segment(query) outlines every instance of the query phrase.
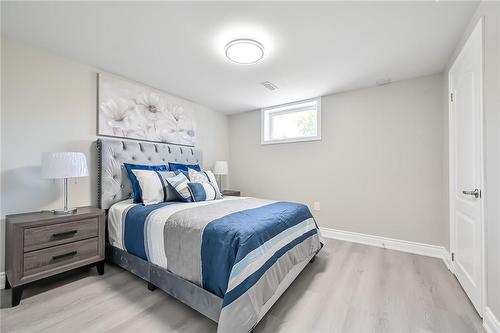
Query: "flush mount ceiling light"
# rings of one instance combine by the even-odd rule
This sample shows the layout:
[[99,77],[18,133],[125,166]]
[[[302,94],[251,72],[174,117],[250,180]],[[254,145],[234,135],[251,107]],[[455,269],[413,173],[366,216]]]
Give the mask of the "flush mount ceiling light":
[[228,43],[225,47],[225,53],[227,58],[232,61],[239,64],[251,64],[256,62],[263,58],[264,54],[264,48],[262,44],[254,40],[250,39],[237,39]]

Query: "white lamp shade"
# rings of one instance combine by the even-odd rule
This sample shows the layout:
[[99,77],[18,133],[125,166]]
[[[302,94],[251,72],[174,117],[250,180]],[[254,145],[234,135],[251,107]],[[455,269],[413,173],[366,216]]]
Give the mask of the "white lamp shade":
[[66,178],[83,177],[88,176],[88,169],[85,154],[78,152],[46,152],[42,154],[42,177],[51,179]]
[[214,167],[214,171],[213,171],[215,175],[227,175],[228,173],[228,165],[227,161],[216,161]]

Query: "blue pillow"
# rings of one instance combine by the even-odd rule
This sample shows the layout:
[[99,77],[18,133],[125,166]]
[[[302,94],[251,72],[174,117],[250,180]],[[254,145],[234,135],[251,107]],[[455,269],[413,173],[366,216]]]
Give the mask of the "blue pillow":
[[169,171],[167,165],[142,165],[136,164],[124,163],[127,173],[132,185],[133,195],[132,193],[133,203],[142,203],[142,194],[139,182],[134,174],[131,170],[144,170],[165,171]]
[[188,169],[193,169],[197,171],[201,171],[200,165],[198,164],[189,164],[173,163],[169,163],[169,165],[170,171],[174,171],[174,172],[178,171],[182,171],[183,174],[189,179],[188,173]]

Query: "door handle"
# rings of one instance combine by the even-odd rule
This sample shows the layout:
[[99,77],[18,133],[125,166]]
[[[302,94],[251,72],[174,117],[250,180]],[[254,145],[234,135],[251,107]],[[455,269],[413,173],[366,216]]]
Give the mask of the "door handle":
[[481,194],[480,190],[476,189],[472,191],[468,191],[464,190],[461,192],[465,195],[470,195],[476,197],[474,198],[479,198]]

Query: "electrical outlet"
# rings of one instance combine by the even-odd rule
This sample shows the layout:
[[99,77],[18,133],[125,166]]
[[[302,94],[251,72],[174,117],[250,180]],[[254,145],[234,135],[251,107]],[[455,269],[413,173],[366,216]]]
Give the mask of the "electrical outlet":
[[320,206],[320,202],[314,202],[313,207],[314,210],[316,211],[320,211],[321,207]]

